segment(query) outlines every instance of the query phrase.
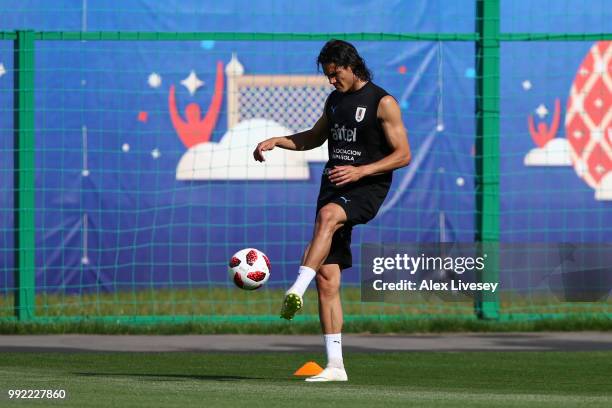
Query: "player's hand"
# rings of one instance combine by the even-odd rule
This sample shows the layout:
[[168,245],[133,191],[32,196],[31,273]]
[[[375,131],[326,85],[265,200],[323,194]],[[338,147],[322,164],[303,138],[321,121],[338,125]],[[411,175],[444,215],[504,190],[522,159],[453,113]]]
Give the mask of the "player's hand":
[[353,166],[347,165],[345,166],[336,166],[328,172],[328,176],[330,181],[337,186],[340,186],[355,182],[364,177],[362,168]]
[[259,143],[253,153],[253,156],[255,160],[261,162],[265,161],[263,154],[264,151],[268,151],[273,149],[276,145],[276,138],[272,138],[266,140]]

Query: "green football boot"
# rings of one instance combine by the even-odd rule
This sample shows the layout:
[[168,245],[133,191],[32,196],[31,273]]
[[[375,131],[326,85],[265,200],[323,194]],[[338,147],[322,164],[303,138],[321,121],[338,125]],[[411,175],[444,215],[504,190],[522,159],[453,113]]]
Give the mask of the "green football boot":
[[292,320],[297,312],[302,309],[303,305],[303,300],[301,296],[295,293],[286,293],[282,306],[280,317],[288,320]]

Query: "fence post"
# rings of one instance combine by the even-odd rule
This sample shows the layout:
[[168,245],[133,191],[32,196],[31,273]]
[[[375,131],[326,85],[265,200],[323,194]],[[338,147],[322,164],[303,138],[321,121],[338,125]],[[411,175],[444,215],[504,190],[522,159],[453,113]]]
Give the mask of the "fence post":
[[14,307],[15,315],[20,322],[34,318],[35,302],[35,165],[34,98],[34,30],[17,31],[17,36],[14,42],[14,195],[14,274],[15,288]]
[[[477,231],[476,241],[482,242],[487,255],[485,268],[479,277],[480,282],[499,282],[499,228],[500,204],[499,189],[500,161],[499,145],[500,93],[499,89],[500,73],[499,67],[500,49],[500,0],[476,0],[476,19],[478,38],[476,45],[476,115],[477,119],[476,148],[476,218]],[[475,298],[475,312],[480,319],[497,319],[499,315],[499,294],[484,293]]]

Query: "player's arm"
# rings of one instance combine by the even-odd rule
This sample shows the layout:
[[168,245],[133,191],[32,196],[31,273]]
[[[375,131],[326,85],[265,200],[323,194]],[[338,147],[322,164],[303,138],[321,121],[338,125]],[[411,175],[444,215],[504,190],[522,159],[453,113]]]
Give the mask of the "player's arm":
[[278,147],[289,150],[300,151],[310,150],[320,146],[324,143],[327,138],[328,126],[325,113],[324,112],[311,129],[288,136],[284,136],[271,138],[259,143],[253,153],[255,160],[260,162],[265,161],[263,154],[264,151],[272,150],[274,147]]
[[380,160],[360,167],[365,176],[375,175],[388,172],[408,165],[411,160],[411,152],[408,141],[407,132],[402,120],[400,108],[395,99],[390,96],[386,96],[381,99],[378,109],[378,115],[387,141],[392,151],[389,155]]
[[389,96],[385,96],[380,100],[378,108],[377,115],[381,123],[385,137],[392,150],[391,153],[382,159],[372,163],[358,167],[352,166],[335,166],[328,174],[331,182],[338,186],[357,181],[364,177],[376,175],[388,172],[405,166],[409,164],[411,159],[411,153],[407,136],[407,132],[403,123],[399,106],[393,97]]

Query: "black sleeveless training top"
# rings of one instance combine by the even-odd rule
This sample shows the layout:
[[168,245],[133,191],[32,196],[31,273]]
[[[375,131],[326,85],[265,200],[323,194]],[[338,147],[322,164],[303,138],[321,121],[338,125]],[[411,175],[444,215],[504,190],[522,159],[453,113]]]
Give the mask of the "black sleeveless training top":
[[[370,81],[357,91],[346,93],[342,93],[336,90],[329,95],[325,105],[325,113],[329,125],[328,146],[329,160],[325,167],[323,180],[328,180],[326,175],[327,169],[332,168],[337,165],[351,165],[358,166],[371,163],[379,160],[391,153],[391,149],[385,137],[380,121],[377,116],[377,111],[380,100],[389,93]],[[364,177],[359,184],[366,184],[382,182],[390,183],[392,178],[392,171],[376,176]]]

